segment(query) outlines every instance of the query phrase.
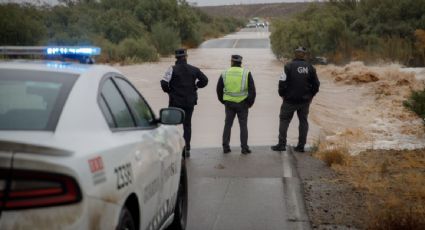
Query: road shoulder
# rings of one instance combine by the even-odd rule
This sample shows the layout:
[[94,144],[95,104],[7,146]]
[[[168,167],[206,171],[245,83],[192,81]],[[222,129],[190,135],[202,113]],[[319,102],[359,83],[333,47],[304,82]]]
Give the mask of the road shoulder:
[[298,174],[302,182],[302,186],[307,212],[311,222],[312,229],[364,229],[367,210],[365,194],[355,189],[341,178],[338,174],[333,171],[320,160],[314,157],[309,153],[300,153],[294,152],[295,163]]

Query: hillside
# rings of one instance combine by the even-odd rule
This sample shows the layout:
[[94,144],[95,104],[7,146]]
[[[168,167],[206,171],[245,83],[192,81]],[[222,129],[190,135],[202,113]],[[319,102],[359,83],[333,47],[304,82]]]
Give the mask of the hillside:
[[224,16],[229,17],[229,16],[245,18],[258,17],[262,17],[266,18],[273,17],[289,17],[297,13],[304,11],[311,3],[274,3],[270,4],[261,4],[239,5],[213,6],[199,7],[202,11],[210,15],[215,16]]

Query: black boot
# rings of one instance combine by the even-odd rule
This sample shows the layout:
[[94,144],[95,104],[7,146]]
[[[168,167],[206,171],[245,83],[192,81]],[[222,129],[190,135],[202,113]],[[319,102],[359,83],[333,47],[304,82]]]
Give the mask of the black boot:
[[245,155],[250,154],[252,152],[249,148],[245,148],[241,150],[241,153]]
[[305,152],[304,147],[305,146],[298,145],[293,149],[297,152]]
[[190,158],[190,149],[189,148],[185,148],[185,158]]
[[286,144],[276,144],[278,145],[271,146],[271,149],[274,151],[286,151]]

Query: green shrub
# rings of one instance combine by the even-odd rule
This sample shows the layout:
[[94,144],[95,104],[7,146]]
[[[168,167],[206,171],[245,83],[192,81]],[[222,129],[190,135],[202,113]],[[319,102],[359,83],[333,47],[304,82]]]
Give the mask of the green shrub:
[[423,91],[413,91],[410,97],[407,101],[404,102],[404,106],[406,107],[417,114],[418,114],[418,116],[422,118],[425,125],[425,89],[421,90]]
[[28,5],[8,4],[0,4],[0,45],[36,45],[46,38],[47,34],[47,30],[43,22],[43,16],[41,12],[37,10],[35,6]]
[[105,38],[103,37],[98,36],[93,38],[93,44],[97,44],[95,45],[98,46],[102,49],[102,51],[98,58],[97,56],[96,58],[96,62],[103,63],[109,63],[118,62],[120,61],[118,55],[118,45],[114,44]]
[[152,28],[152,32],[151,36],[154,44],[160,55],[167,55],[173,53],[174,50],[179,47],[181,42],[178,31],[164,23],[156,23]]
[[99,14],[97,21],[98,28],[100,33],[106,38],[112,42],[117,44],[126,38],[136,38],[142,36],[146,33],[144,23],[140,23],[136,17],[132,15],[130,11],[112,9],[105,12]]
[[273,52],[278,58],[291,56],[293,48],[299,45],[306,46],[310,51],[312,56],[327,56],[330,61],[341,64],[354,60],[365,61],[369,63],[384,60],[414,66],[423,66],[425,62],[424,36],[419,31],[423,29],[425,5],[425,1],[409,0],[399,1],[377,0],[332,0],[322,4],[316,4],[289,20],[277,20],[272,23],[271,43]]
[[120,60],[124,60],[129,59],[133,62],[153,61],[157,61],[158,59],[158,55],[156,50],[154,46],[147,41],[146,39],[142,38],[135,39],[133,38],[127,38],[125,39],[119,43],[117,53]]
[[61,4],[52,5],[12,4],[0,4],[0,45],[94,45],[102,48],[102,53],[96,60],[100,62],[130,62],[153,61],[158,60],[158,53],[165,55],[169,54],[182,43],[187,47],[196,47],[206,38],[219,36],[234,31],[242,22],[232,18],[218,18],[210,16],[198,9],[191,6],[184,0],[79,0],[60,0]]

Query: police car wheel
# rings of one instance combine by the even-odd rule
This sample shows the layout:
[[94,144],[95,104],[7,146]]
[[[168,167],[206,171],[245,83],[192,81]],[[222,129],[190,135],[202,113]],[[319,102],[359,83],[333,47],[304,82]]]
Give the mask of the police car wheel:
[[123,207],[123,208],[121,211],[118,225],[116,229],[119,230],[136,230],[132,215],[131,214],[127,207]]
[[187,221],[188,205],[188,187],[187,180],[186,167],[183,159],[182,165],[182,169],[181,176],[179,184],[178,192],[175,209],[174,212],[174,218],[173,222],[168,229],[171,230],[185,230],[186,228]]

